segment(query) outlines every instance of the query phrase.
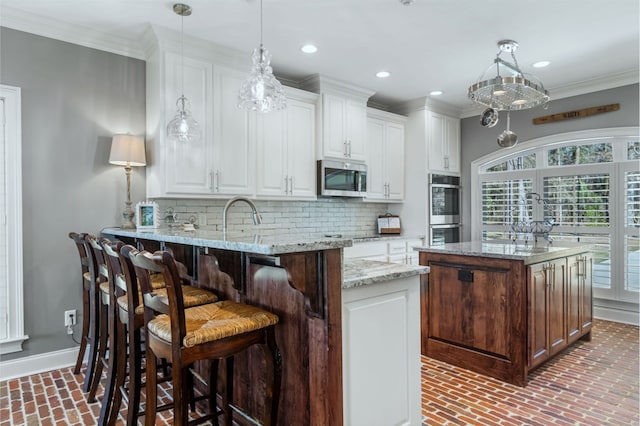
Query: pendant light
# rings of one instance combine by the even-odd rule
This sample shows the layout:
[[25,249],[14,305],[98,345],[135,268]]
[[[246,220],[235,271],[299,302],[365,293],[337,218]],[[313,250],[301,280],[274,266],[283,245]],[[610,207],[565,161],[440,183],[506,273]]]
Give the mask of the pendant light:
[[254,49],[252,56],[253,63],[249,77],[242,84],[239,93],[239,98],[238,107],[248,110],[255,110],[266,113],[275,110],[280,110],[286,108],[286,97],[281,83],[276,79],[270,66],[271,56],[267,49],[263,45],[263,23],[262,0],[260,0],[260,44],[258,48]]
[[[484,73],[476,83],[468,88],[468,98],[475,102],[497,110],[510,111],[528,109],[541,105],[546,106],[550,99],[549,93],[538,79],[532,76],[525,77],[518,65],[515,54],[519,44],[512,40],[502,40],[497,43],[499,50],[494,61],[496,77],[482,81]],[[499,57],[503,52],[511,55],[513,63],[508,62]],[[512,74],[505,77],[500,74],[501,66]]]
[[190,110],[190,102],[184,95],[184,43],[183,39],[184,29],[183,21],[185,16],[190,16],[192,12],[191,7],[185,4],[173,4],[173,10],[177,15],[181,16],[181,75],[182,82],[181,95],[176,102],[177,109],[175,117],[167,124],[167,138],[182,142],[186,142],[200,138],[200,125],[193,117]]

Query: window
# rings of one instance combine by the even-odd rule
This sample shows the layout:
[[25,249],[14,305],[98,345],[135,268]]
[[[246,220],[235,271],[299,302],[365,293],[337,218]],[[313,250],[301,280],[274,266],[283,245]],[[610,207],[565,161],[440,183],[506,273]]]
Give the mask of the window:
[[[593,280],[594,297],[638,303],[640,292],[640,146],[637,128],[617,128],[575,132],[565,135],[557,135],[523,143],[505,157],[505,150],[498,151],[474,162],[472,166],[472,174],[477,174],[477,182],[471,190],[472,204],[472,238],[484,240],[522,238],[518,222],[542,221],[550,217],[554,224],[550,236],[555,241],[585,242],[594,246]],[[545,201],[544,205],[521,202],[534,194],[540,194]]]
[[[624,222],[625,228],[624,251],[626,254],[624,268],[624,290],[627,292],[640,292],[640,171],[634,170],[624,172],[625,200],[626,205]],[[636,141],[633,153],[633,158],[638,157],[638,152],[640,147]],[[630,160],[632,156],[630,150]]]
[[548,152],[548,166],[558,166],[580,164],[587,164],[607,162],[613,161],[612,145],[610,142],[602,143],[579,145],[570,145],[559,148],[550,149]]
[[543,177],[544,194],[543,198],[547,200],[556,226],[608,226],[610,218],[609,209],[609,174],[585,175]]

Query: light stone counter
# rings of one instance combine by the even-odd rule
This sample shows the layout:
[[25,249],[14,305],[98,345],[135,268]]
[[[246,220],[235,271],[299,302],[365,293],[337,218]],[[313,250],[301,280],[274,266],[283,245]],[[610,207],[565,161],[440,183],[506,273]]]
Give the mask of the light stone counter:
[[363,286],[371,284],[424,274],[429,272],[429,266],[408,265],[361,259],[345,259],[343,265],[343,283],[342,288],[345,289]]
[[506,242],[469,241],[471,242],[451,243],[435,246],[415,247],[414,250],[427,252],[470,256],[522,260],[525,265],[533,264],[582,253],[590,250],[591,246],[587,244],[563,242],[558,242],[550,244],[545,243],[530,244]]
[[285,231],[277,235],[265,235],[236,232],[224,235],[222,231],[206,231],[202,230],[188,231],[161,229],[148,231],[126,230],[118,228],[104,228],[101,233],[110,235],[151,240],[234,251],[271,255],[341,248],[352,246],[352,238],[346,238],[328,237],[324,234],[309,234],[297,233],[294,228],[290,234]]

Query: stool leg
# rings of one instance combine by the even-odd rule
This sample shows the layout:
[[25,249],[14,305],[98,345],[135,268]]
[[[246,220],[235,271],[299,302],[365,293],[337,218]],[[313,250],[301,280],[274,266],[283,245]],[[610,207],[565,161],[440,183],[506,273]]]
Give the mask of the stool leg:
[[[129,339],[129,373],[128,398],[127,425],[136,425],[139,411],[141,387],[141,334],[139,328],[128,333]],[[126,328],[134,328],[130,326]],[[117,419],[117,411],[115,414]]]
[[115,316],[113,312],[109,312],[109,355],[107,367],[107,377],[105,383],[101,409],[98,425],[106,425],[110,417],[112,406],[120,407],[121,395],[118,389],[118,382],[121,377],[126,374],[126,360],[123,354],[119,354],[119,348],[123,348],[125,343],[123,336],[123,325]]
[[208,380],[209,388],[209,394],[208,401],[209,411],[215,415],[213,419],[213,426],[219,426],[218,412],[217,401],[217,382],[219,363],[219,359],[215,359],[210,361],[209,366],[209,376]]
[[94,374],[87,399],[90,403],[96,401],[95,395],[101,380],[103,365],[103,360],[106,359],[106,354],[108,343],[108,306],[104,304],[99,299],[99,316],[98,320],[99,326],[99,337],[97,347],[97,356]]
[[226,368],[225,387],[225,391],[223,397],[223,408],[225,419],[225,426],[232,426],[232,411],[230,405],[232,404],[233,394],[233,382],[234,358],[235,357],[231,356],[225,359]]
[[174,366],[173,371],[173,393],[174,415],[174,426],[182,426],[188,424],[189,410],[189,406],[188,389],[190,381],[186,378],[190,374],[188,366]]
[[155,426],[157,403],[157,359],[151,348],[147,346],[146,349],[146,363],[145,367],[146,371],[146,399],[145,422],[145,426]]
[[[76,363],[74,367],[73,374],[79,374],[84,358],[87,346],[89,336],[90,314],[89,292],[85,289],[83,292],[83,305],[82,312],[83,316],[81,338],[80,346],[78,355]],[[85,374],[89,374],[88,370]]]
[[[85,380],[83,386],[83,391],[87,392],[90,390],[95,374],[98,363],[98,349],[100,334],[99,314],[101,302],[95,288],[90,289],[89,332],[88,334],[90,343],[89,349],[89,353],[85,375]],[[95,402],[95,396],[92,400],[88,398],[88,402]]]

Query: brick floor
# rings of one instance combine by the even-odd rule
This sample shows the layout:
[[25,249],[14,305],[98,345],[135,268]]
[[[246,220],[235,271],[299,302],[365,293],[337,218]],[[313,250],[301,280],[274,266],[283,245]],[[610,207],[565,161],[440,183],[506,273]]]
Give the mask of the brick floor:
[[[422,412],[424,425],[518,425],[537,426],[560,425],[640,425],[639,404],[639,328],[624,324],[595,320],[591,342],[579,342],[533,372],[526,389],[511,385],[459,368],[422,356]],[[83,375],[74,376],[69,368],[0,382],[0,426],[17,425],[95,425],[100,411],[100,403],[87,404],[82,389]],[[156,425],[168,425],[172,423],[170,411],[159,414]],[[170,389],[166,386],[158,395],[165,401],[169,399]],[[126,407],[124,403],[118,424],[123,426]],[[98,402],[101,398],[102,389],[98,390]]]

